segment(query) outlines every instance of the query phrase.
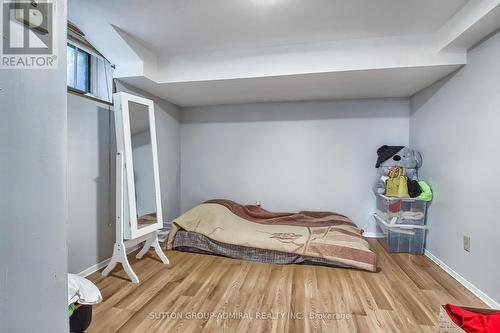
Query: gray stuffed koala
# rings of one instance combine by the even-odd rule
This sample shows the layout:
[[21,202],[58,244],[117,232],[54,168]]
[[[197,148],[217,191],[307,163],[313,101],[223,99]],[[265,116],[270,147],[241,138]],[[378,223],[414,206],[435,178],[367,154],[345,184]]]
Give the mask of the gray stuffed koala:
[[378,159],[375,167],[378,168],[376,180],[373,186],[373,190],[375,194],[385,194],[385,180],[381,177],[388,177],[390,167],[405,167],[406,175],[410,180],[418,180],[418,168],[420,168],[423,162],[421,154],[417,151],[403,146],[389,146],[383,145],[377,151]]

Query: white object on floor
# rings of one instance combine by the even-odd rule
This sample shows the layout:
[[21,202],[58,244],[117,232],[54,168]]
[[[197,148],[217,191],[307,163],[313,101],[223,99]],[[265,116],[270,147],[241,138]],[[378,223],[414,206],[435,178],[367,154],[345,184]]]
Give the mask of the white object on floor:
[[77,302],[80,304],[87,304],[91,305],[100,303],[103,299],[99,289],[98,289],[96,285],[89,280],[83,277],[79,276],[75,274],[68,274],[68,304],[71,304]]

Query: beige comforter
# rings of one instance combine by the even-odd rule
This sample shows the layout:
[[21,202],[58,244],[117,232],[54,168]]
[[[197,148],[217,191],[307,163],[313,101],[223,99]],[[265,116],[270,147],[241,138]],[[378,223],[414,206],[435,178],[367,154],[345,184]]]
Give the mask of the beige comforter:
[[166,248],[171,249],[176,232],[181,229],[201,234],[213,240],[228,244],[265,249],[302,255],[307,257],[320,258],[357,268],[372,271],[376,271],[376,256],[370,249],[368,242],[361,236],[362,232],[348,217],[332,212],[273,213],[256,206],[244,206],[228,200],[212,200],[195,207],[173,221]]

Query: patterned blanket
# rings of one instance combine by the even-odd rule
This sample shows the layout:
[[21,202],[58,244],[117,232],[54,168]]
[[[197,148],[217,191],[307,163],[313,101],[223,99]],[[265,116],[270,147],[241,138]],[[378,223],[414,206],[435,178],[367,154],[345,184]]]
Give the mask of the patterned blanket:
[[177,231],[184,230],[201,234],[215,241],[235,245],[258,248],[289,253],[332,261],[351,267],[372,271],[376,271],[376,255],[371,251],[368,243],[362,236],[362,232],[348,217],[332,212],[322,212],[302,211],[298,213],[274,213],[253,205],[244,206],[229,200],[218,199],[208,201],[192,209],[173,221],[167,243],[167,248],[171,249]]

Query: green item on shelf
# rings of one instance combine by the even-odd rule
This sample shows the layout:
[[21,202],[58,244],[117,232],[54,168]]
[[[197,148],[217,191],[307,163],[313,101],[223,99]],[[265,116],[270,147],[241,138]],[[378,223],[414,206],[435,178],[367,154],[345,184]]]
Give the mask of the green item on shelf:
[[74,312],[76,307],[74,303],[70,304],[68,306],[68,317],[71,317]]
[[416,198],[419,200],[427,201],[431,201],[433,197],[433,194],[431,189],[429,185],[424,181],[418,181],[419,185],[422,191],[422,193]]

